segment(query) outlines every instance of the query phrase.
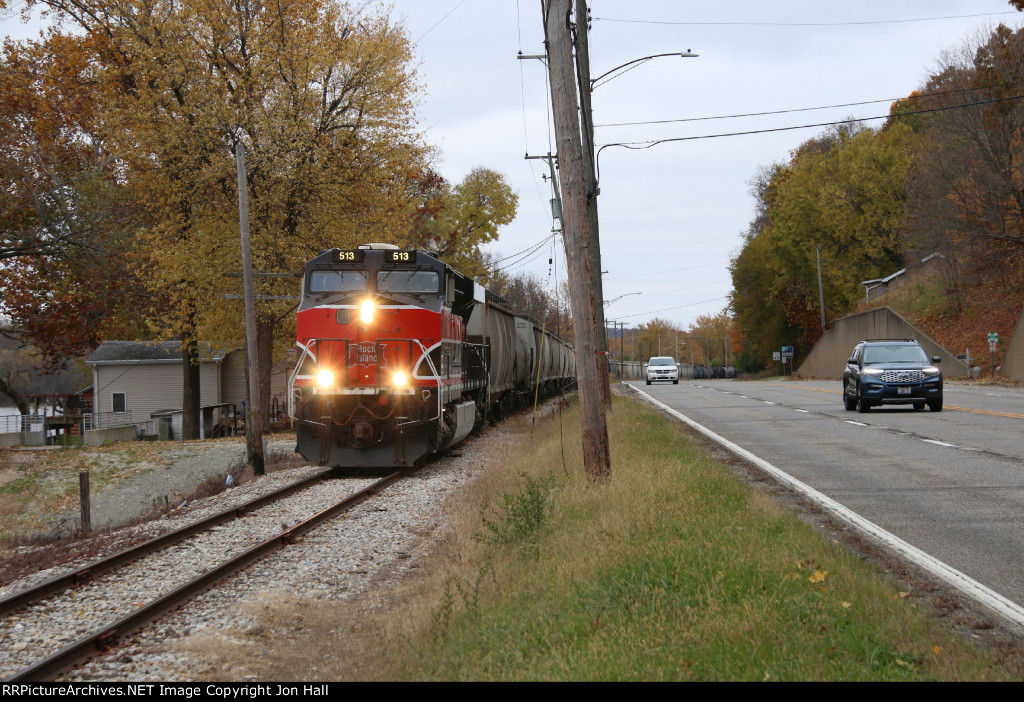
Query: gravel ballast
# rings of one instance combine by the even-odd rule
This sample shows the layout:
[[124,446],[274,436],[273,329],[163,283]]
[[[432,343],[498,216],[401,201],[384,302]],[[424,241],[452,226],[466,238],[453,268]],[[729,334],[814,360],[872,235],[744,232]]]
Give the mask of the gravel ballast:
[[[232,642],[244,640],[244,633],[260,627],[258,603],[288,598],[316,601],[360,601],[361,608],[385,601],[384,591],[422,563],[443,524],[445,502],[482,471],[513,449],[513,432],[506,431],[507,425],[492,427],[408,477],[231,578],[135,635],[128,636],[112,653],[93,659],[61,679],[77,681],[183,681],[205,679],[234,680],[230,671],[211,671],[210,663],[189,652],[189,639],[219,637]],[[83,587],[79,599],[57,598],[0,621],[0,647],[12,653],[0,662],[0,677],[9,676],[97,627],[125,615],[133,607],[177,586],[187,577],[289,527],[373,481],[364,477],[332,480],[189,540],[186,545],[168,548],[135,565]],[[306,466],[275,473],[211,497],[193,502],[162,517],[118,532],[113,542],[138,542],[223,510],[322,470],[318,467]],[[192,471],[196,479],[230,469],[239,460],[234,451],[221,448],[207,453],[190,446],[192,460],[204,463]],[[92,556],[30,575],[0,589],[0,597],[25,588],[96,559]],[[151,479],[135,493],[149,495],[162,488]],[[304,678],[302,671],[295,671],[295,680]]]

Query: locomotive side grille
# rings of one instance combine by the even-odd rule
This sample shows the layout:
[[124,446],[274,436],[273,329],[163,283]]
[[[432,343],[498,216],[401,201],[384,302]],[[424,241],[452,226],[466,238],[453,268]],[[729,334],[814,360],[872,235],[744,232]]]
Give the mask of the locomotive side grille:
[[890,370],[882,373],[880,377],[883,382],[888,383],[914,383],[921,382],[924,378],[923,372],[919,370]]

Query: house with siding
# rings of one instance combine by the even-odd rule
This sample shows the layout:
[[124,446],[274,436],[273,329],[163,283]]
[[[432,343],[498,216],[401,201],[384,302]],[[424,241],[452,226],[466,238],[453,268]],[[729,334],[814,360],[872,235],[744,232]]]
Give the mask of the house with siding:
[[[160,417],[169,419],[172,438],[180,438],[183,401],[183,375],[181,341],[146,342],[132,341],[104,341],[85,361],[93,370],[93,411],[98,425],[130,423],[138,425],[153,422],[151,433],[158,433]],[[243,416],[247,392],[245,360],[244,351],[237,349],[219,349],[203,343],[200,349],[200,405],[202,409],[202,436],[209,437],[220,422],[231,423],[235,415]],[[276,366],[271,385],[272,405],[283,406],[286,395],[286,371]]]

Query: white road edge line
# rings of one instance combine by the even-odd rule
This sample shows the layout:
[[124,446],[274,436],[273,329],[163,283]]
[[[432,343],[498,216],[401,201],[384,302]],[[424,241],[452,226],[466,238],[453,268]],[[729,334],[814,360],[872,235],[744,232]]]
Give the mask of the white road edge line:
[[926,439],[922,439],[923,442],[945,447],[951,447],[955,448],[958,446],[937,440]]
[[990,609],[1018,627],[1024,628],[1024,608],[941,561],[920,550],[816,490],[784,472],[768,462],[664,404],[642,390],[630,385],[637,392],[653,404],[661,408],[738,456],[754,464],[778,480],[805,496],[827,512],[834,515],[864,533],[880,541],[898,554],[929,572],[980,604]]

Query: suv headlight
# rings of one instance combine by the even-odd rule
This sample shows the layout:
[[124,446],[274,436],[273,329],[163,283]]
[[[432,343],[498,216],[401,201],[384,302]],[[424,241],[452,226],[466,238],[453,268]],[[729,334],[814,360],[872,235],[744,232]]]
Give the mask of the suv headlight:
[[862,374],[872,376],[880,376],[884,372],[882,369],[870,368],[866,368],[862,370]]
[[922,372],[926,375],[930,376],[939,375],[941,372],[939,368],[932,366],[922,368]]

